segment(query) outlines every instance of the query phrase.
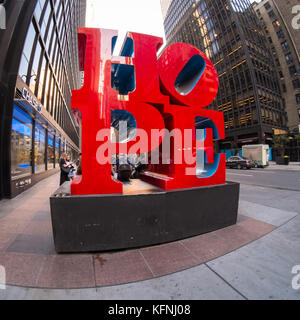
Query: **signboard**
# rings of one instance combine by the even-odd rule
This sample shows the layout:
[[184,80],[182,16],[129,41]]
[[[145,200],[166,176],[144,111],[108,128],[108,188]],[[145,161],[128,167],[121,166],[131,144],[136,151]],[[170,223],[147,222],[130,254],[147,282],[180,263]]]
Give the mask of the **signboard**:
[[41,104],[32,96],[27,88],[23,87],[21,91],[22,97],[28,102],[39,112],[43,111],[42,110]]

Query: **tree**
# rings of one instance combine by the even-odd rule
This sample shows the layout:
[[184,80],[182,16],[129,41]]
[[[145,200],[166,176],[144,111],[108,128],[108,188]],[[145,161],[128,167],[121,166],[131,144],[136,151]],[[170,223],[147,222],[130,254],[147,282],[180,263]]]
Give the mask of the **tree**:
[[289,142],[289,139],[287,135],[285,134],[281,134],[283,135],[275,135],[273,138],[273,148],[279,152],[280,156],[284,156],[285,154],[285,150]]

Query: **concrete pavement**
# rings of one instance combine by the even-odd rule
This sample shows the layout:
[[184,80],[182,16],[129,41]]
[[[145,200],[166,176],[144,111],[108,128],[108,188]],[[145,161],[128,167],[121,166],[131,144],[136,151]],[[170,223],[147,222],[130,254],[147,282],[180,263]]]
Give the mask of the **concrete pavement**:
[[289,165],[277,165],[276,162],[272,161],[268,164],[270,165],[264,169],[271,170],[280,170],[284,171],[288,170],[293,171],[300,171],[300,162],[290,162]]

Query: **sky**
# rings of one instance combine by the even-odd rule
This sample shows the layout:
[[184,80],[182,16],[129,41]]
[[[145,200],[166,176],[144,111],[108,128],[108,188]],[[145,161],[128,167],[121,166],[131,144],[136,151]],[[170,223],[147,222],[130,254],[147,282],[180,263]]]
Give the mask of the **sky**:
[[147,34],[164,38],[164,34],[163,21],[160,3],[160,0],[87,0],[87,17],[86,21],[87,27],[101,28],[118,30],[119,32],[120,40],[125,37],[126,32],[129,31]]
[[[142,33],[161,37],[165,39],[162,14],[160,0],[87,0],[87,20],[86,18],[87,27],[102,28],[118,30],[119,32],[119,37],[117,49],[120,47],[127,31]],[[249,0],[252,2],[255,0]]]

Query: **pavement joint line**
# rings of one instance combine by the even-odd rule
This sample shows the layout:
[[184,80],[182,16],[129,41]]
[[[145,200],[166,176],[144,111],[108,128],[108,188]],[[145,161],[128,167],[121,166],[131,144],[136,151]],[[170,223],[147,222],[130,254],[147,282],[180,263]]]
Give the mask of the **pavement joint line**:
[[246,214],[243,213],[243,215],[248,217],[248,218],[256,220],[261,222],[266,223],[275,227],[276,229],[272,231],[270,232],[272,232],[288,223],[299,216],[300,214],[299,212],[293,211],[284,210],[274,207],[269,207],[271,206],[262,205],[254,202],[243,200],[239,200],[247,202],[261,206],[264,206],[270,209],[275,209],[288,212],[290,213],[294,213],[297,214],[293,217],[282,223],[281,225],[277,226],[274,225],[270,223],[264,221],[257,218],[252,218]]
[[253,175],[240,174],[228,172],[226,173],[228,174],[242,176],[253,177]]
[[211,267],[206,263],[204,263],[205,266],[218,277],[230,287],[238,294],[243,298],[246,300],[250,300],[236,288],[231,284],[223,277]]
[[156,277],[152,269],[146,259],[142,253],[140,249],[138,249],[138,251],[145,263],[148,268],[153,276],[153,278],[157,278]]
[[44,267],[47,261],[47,257],[44,257],[43,261],[44,260],[39,269],[37,278],[36,279],[36,286],[37,286],[40,279],[40,277],[42,273]]
[[259,187],[268,188],[282,190],[298,192],[300,192],[300,189],[296,189],[283,187],[268,185],[263,185],[251,183],[240,182],[238,182],[242,185],[257,186]]
[[[293,220],[297,218],[300,214],[300,213],[294,212],[298,214],[297,215],[291,218],[285,222],[281,225],[277,227],[272,232],[284,226]],[[268,207],[271,208],[273,207]],[[288,212],[290,212],[289,210]]]
[[[190,249],[186,247],[182,241],[181,239],[179,242],[181,246],[182,245],[184,248],[185,249],[198,261],[200,262],[199,256],[198,258]],[[202,261],[202,263],[200,265],[204,263]]]
[[[203,264],[207,266],[207,267],[219,277],[227,284],[239,294],[247,300],[250,300],[240,292],[224,278],[219,274],[211,267],[208,264],[208,263],[218,259],[238,250],[247,246],[255,242],[268,235],[281,228],[290,222],[295,219],[299,216],[299,214],[294,217],[290,219],[278,227],[274,226],[275,228],[275,229],[268,233],[244,245],[237,249],[227,253],[221,256],[214,259],[208,261]],[[272,208],[271,206],[270,208]],[[255,220],[257,220],[256,218]]]
[[97,288],[96,272],[95,262],[95,258],[93,254],[92,256],[92,260],[93,268],[94,278],[95,288]]

